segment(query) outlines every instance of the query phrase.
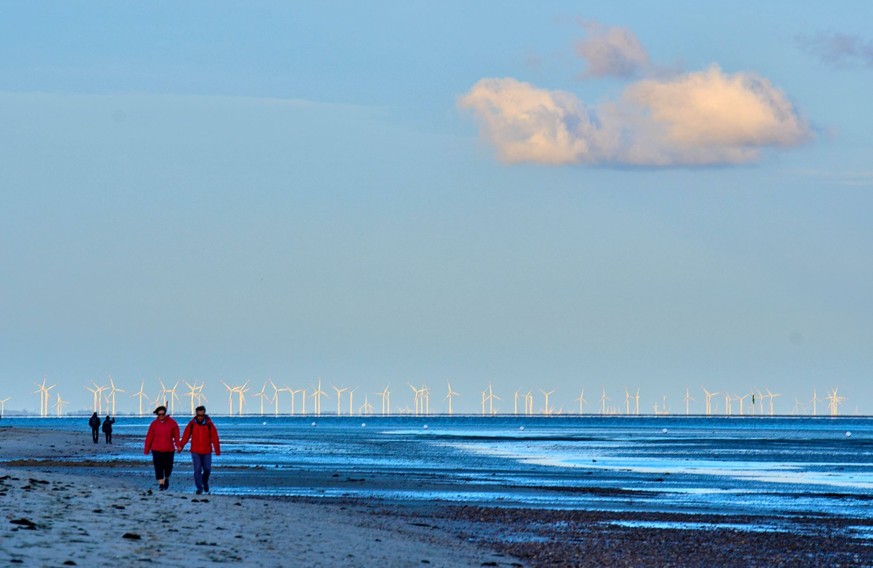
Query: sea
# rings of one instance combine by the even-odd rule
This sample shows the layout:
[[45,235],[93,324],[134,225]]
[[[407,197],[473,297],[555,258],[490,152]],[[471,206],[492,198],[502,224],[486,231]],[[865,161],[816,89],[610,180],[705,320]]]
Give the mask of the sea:
[[[221,437],[222,455],[214,458],[213,492],[227,494],[376,500],[385,502],[470,504],[483,506],[797,517],[810,515],[873,519],[873,417],[576,416],[399,416],[395,417],[275,416],[212,417]],[[95,447],[95,459],[128,460],[121,466],[146,481],[152,476],[149,458],[140,451],[150,418],[119,416],[114,430],[137,452],[113,453]],[[91,443],[86,418],[4,418],[0,425],[81,430],[84,443]],[[177,469],[184,473],[189,461],[179,456]],[[182,428],[188,419],[176,417]]]

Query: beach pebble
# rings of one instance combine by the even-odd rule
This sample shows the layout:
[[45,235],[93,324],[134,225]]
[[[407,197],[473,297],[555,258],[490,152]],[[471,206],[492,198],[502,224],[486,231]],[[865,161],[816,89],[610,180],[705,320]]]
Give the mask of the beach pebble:
[[127,532],[122,535],[122,538],[132,540],[141,540],[141,536],[139,535],[140,534]]

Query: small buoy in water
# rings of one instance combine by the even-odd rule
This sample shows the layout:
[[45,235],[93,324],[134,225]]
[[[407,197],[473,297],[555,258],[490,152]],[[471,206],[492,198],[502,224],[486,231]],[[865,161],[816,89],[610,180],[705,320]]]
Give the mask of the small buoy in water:
[[423,427],[424,429],[428,429],[428,425],[426,423]]
[[262,425],[266,425],[267,424],[264,420],[264,422],[262,422]]
[[525,427],[524,426],[520,426],[519,429],[520,431],[524,431]]
[[316,425],[316,422],[312,422],[311,425],[313,427],[317,426]]
[[667,428],[663,428],[662,431],[662,433],[666,433],[668,432]]
[[848,430],[845,434],[846,437],[848,438],[852,436],[852,433],[849,431]]
[[366,427],[366,423],[362,423],[361,426],[362,428]]

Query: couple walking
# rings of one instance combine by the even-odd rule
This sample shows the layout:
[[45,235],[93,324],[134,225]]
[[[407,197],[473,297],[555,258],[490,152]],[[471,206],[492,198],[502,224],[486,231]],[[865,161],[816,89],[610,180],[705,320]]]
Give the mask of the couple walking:
[[157,418],[151,423],[145,441],[144,454],[152,454],[156,478],[159,485],[159,490],[167,490],[176,452],[181,452],[190,439],[191,443],[191,453],[194,471],[194,479],[197,495],[209,491],[209,478],[211,471],[211,461],[213,449],[216,455],[220,455],[220,444],[217,430],[207,414],[204,406],[196,407],[195,417],[188,423],[180,440],[179,427],[175,420],[167,415],[166,406],[160,406],[153,411]]
[[[97,413],[95,411],[89,420],[89,425],[92,431],[92,441],[96,444],[99,440],[99,430],[101,427],[101,421]],[[107,444],[112,444],[112,426],[115,422],[115,419],[107,415],[105,419],[102,423],[102,430],[105,435],[105,440]]]

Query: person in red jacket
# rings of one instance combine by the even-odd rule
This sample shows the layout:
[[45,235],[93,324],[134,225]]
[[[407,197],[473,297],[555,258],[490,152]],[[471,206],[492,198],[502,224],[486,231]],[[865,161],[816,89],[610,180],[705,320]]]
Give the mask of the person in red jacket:
[[150,424],[145,441],[144,454],[152,453],[155,472],[159,486],[159,490],[167,490],[169,486],[169,479],[172,472],[176,447],[179,441],[179,427],[175,420],[167,415],[167,409],[163,405],[158,407],[153,411],[157,418]]
[[217,430],[206,412],[205,406],[198,406],[195,410],[195,417],[189,422],[184,431],[178,450],[181,452],[190,438],[191,444],[190,451],[193,465],[196,494],[200,495],[204,492],[209,493],[209,479],[211,472],[211,461],[213,449],[217,456],[221,454],[219,437]]

